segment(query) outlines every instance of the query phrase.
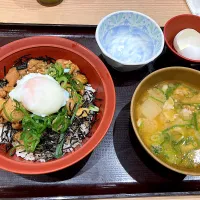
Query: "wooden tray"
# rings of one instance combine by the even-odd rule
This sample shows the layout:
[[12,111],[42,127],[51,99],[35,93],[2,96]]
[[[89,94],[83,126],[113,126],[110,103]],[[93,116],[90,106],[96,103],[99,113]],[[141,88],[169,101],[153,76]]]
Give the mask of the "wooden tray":
[[[143,78],[156,69],[169,66],[186,66],[198,69],[199,65],[195,65],[181,61],[175,57],[165,48],[161,56],[155,62],[151,63],[138,71],[125,73],[121,73],[114,70],[105,63],[111,73],[115,86],[117,98],[116,110],[114,118],[108,133],[98,147],[87,157],[78,163],[61,171],[55,173],[44,175],[20,175],[0,170],[0,198],[9,197],[27,198],[42,197],[62,197],[66,199],[72,199],[83,198],[87,199],[92,198],[125,197],[186,195],[200,194],[200,177],[194,176],[185,176],[171,171],[162,166],[151,158],[142,148],[135,135],[130,121],[129,110],[132,95],[137,85]],[[12,41],[25,37],[41,35],[50,35],[68,38],[80,43],[90,49],[104,61],[101,54],[94,37],[96,26],[74,26],[54,25],[0,24],[0,46],[4,45]]]

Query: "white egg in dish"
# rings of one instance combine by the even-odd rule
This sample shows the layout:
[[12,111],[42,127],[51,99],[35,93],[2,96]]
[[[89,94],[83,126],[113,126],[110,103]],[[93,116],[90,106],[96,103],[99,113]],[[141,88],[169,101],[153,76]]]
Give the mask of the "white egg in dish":
[[187,58],[195,60],[200,60],[200,33],[193,29],[185,29],[181,31],[175,36],[173,44],[176,51],[181,55]]
[[57,81],[50,76],[48,75],[44,75],[37,73],[30,73],[22,78],[22,79],[17,81],[17,85],[9,94],[12,100],[13,99],[18,100],[16,101],[21,102],[24,107],[29,111],[36,115],[44,117],[54,113],[56,112],[62,107],[66,104],[66,102],[69,98],[69,93],[61,87]]

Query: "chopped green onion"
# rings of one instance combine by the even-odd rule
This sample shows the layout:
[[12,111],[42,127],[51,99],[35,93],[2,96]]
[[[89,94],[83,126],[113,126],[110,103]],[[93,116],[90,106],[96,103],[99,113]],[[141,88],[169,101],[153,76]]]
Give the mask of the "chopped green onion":
[[[83,97],[77,93],[84,89],[84,85],[78,80],[74,79],[72,74],[66,73],[67,70],[69,72],[70,69],[66,70],[65,71],[60,63],[54,63],[56,64],[51,64],[49,68],[46,73],[52,77],[65,89],[69,88],[69,84],[71,90],[70,94],[73,99],[75,99],[76,105],[72,111],[72,115],[71,119],[67,114],[67,110],[65,106],[56,113],[52,115],[44,117],[38,116],[27,111],[20,103],[16,101],[16,111],[21,111],[24,115],[22,121],[22,125],[23,129],[20,138],[23,142],[25,150],[29,153],[34,152],[40,142],[42,136],[45,129],[50,128],[54,131],[60,134],[59,142],[56,148],[55,157],[58,158],[63,155],[63,147],[65,140],[66,136],[66,132],[70,125],[72,124],[77,112],[78,108],[82,105],[83,101]],[[91,104],[90,109],[91,110],[98,113],[99,108]],[[6,106],[3,105],[4,111]],[[10,119],[8,115],[8,119]],[[12,112],[11,115],[12,118]],[[5,113],[6,115],[6,110]]]
[[67,89],[67,84],[68,80],[67,77],[63,76],[62,76],[58,78],[57,79],[58,83],[65,89]]
[[74,94],[74,95],[78,100],[75,107],[73,114],[71,118],[71,124],[72,124],[76,114],[79,107],[82,103],[83,98],[82,97],[82,96],[77,93]]
[[151,150],[154,154],[159,155],[162,151],[162,147],[159,145],[152,145],[151,148]]
[[57,72],[55,68],[50,67],[47,72],[47,74],[53,77],[56,77]]
[[65,142],[65,133],[61,133],[60,136],[57,147],[56,146],[55,158],[59,158],[62,157],[63,153],[62,149],[63,151],[63,146]]
[[158,102],[163,104],[164,102],[152,96],[149,96],[150,98]]
[[199,130],[198,127],[197,117],[197,113],[193,113],[192,123],[193,123],[196,130],[198,131]]
[[66,131],[70,123],[70,121],[67,115],[67,112],[63,113],[59,113],[55,119],[53,120],[52,125],[52,130],[59,133],[60,131],[61,133]]
[[168,128],[167,128],[160,133],[165,133],[172,129],[179,127],[186,127],[186,128],[194,126],[191,124],[179,124],[181,125],[177,124],[179,125],[174,125]]
[[172,86],[168,86],[168,87],[165,94],[167,99],[174,94],[172,93],[181,85],[178,83]]
[[57,69],[57,73],[59,77],[60,76],[63,75],[64,71],[64,70],[61,64],[59,63],[55,63],[55,66],[54,64],[56,71]]
[[74,80],[72,79],[70,83],[71,84],[73,89],[77,91],[79,91],[83,89],[84,88],[82,83],[78,80]]
[[2,104],[4,114],[5,114],[9,121],[12,121],[13,119],[11,115],[10,117],[6,110],[5,105],[6,102],[7,104],[7,101],[3,103],[3,106]]
[[91,105],[89,106],[89,110],[96,112],[99,112],[99,108],[97,106]]

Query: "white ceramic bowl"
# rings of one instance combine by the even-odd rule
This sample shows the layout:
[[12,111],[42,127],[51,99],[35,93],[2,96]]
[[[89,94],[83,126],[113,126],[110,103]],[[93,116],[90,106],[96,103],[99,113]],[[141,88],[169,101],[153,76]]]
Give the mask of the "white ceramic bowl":
[[164,47],[164,38],[162,30],[156,22],[148,16],[138,12],[132,11],[119,11],[110,14],[104,17],[97,26],[95,38],[102,52],[104,57],[108,63],[114,68],[119,71],[130,71],[138,69],[156,59],[161,53]]

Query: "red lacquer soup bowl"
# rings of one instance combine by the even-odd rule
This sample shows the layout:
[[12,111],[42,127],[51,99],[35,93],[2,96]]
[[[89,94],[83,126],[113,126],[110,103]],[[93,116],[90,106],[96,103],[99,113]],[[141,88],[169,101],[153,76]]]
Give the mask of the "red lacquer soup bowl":
[[187,61],[194,63],[200,63],[200,60],[193,60],[185,57],[179,54],[175,49],[173,45],[173,42],[175,37],[181,30],[188,29],[193,29],[199,32],[200,32],[200,25],[199,27],[200,21],[200,17],[195,15],[189,14],[183,14],[174,17],[167,21],[167,22],[164,27],[164,33],[165,41],[170,50],[176,55],[180,58]]
[[0,147],[0,168],[9,171],[22,174],[41,174],[54,172],[72,165],[82,159],[94,149],[104,137],[112,121],[115,109],[115,91],[112,79],[106,67],[96,55],[86,48],[79,44],[73,41],[62,38],[54,37],[31,37],[15,41],[0,48],[0,78],[3,78],[5,72],[4,68],[6,67],[6,72],[12,67],[15,61],[21,57],[29,54],[33,57],[48,56],[58,60],[59,58],[70,60],[74,63],[77,64],[83,74],[88,78],[88,82],[97,90],[96,98],[101,100],[94,103],[101,108],[99,114],[98,112],[97,120],[90,131],[91,137],[85,141],[82,146],[70,154],[66,154],[61,158],[43,163],[27,161],[21,159],[15,155],[11,156]]

